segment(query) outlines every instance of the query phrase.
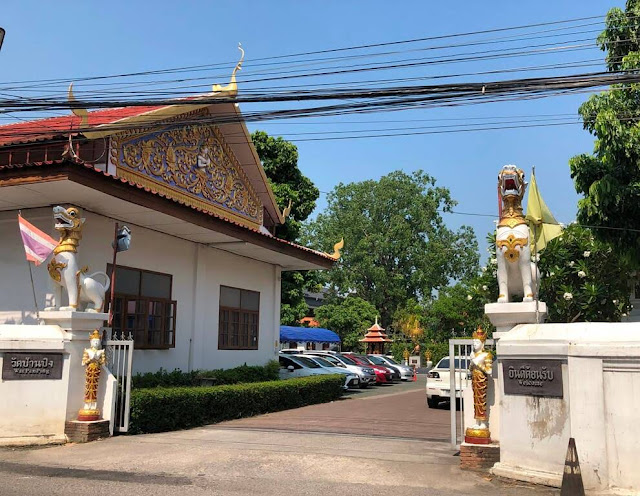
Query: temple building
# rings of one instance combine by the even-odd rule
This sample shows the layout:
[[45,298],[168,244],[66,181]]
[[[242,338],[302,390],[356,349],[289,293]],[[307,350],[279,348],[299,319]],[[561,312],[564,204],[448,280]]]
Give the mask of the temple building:
[[[274,228],[284,221],[238,106],[233,100],[237,92],[235,71],[229,86],[214,85],[212,93],[187,99],[184,104],[149,107],[135,106],[89,112],[75,108],[72,115],[0,126],[0,304],[0,324],[37,323],[37,317],[29,270],[19,231],[18,214],[57,240],[51,208],[58,205],[79,207],[85,220],[77,254],[81,266],[88,265],[89,271],[110,273],[115,222],[127,225],[131,231],[131,249],[118,255],[114,301],[105,301],[105,310],[114,305],[113,332],[133,336],[135,347],[133,368],[137,372],[179,369],[183,370],[225,368],[245,364],[263,364],[276,357],[279,350],[281,271],[330,269],[334,257],[274,237]],[[39,311],[49,304],[54,291],[46,263],[33,268],[33,286]]]

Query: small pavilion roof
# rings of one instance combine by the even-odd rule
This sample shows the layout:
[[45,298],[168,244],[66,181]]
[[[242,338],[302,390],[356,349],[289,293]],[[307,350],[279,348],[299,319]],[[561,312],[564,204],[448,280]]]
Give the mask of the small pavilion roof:
[[376,316],[376,321],[374,325],[369,328],[364,338],[359,340],[361,342],[370,343],[389,342],[393,342],[393,340],[388,338],[387,334],[385,333],[385,329],[380,326]]

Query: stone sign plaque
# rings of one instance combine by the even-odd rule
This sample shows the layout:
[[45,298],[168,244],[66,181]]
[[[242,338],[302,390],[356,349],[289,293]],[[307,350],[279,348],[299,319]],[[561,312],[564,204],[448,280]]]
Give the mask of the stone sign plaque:
[[536,359],[506,359],[501,361],[503,365],[504,394],[521,395],[544,397],[563,398],[562,360]]
[[2,376],[2,380],[27,380],[50,379],[62,379],[63,354],[59,353],[36,353],[14,352],[5,352],[3,357]]

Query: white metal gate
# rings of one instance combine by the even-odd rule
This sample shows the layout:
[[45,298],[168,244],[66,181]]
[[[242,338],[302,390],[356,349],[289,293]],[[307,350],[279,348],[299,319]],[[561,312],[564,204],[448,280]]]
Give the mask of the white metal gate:
[[[471,381],[469,371],[470,356],[473,349],[473,339],[468,338],[466,339],[449,339],[450,391],[449,389],[450,401],[451,443],[454,448],[458,448],[464,438],[465,427],[464,422],[464,409],[463,392],[467,387],[471,387]],[[494,343],[493,339],[487,339],[485,343],[485,348],[494,352]],[[473,404],[469,406],[473,409]],[[459,403],[459,409],[456,407]]]
[[115,414],[114,423],[114,432],[127,432],[129,425],[130,403],[130,397],[132,374],[132,365],[134,345],[133,337],[130,333],[127,338],[122,334],[114,333],[111,338],[106,341],[105,346],[107,361],[107,366],[115,378],[116,382]]

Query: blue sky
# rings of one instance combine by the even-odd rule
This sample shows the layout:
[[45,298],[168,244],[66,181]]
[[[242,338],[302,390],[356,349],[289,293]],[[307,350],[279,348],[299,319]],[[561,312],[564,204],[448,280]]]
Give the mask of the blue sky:
[[[225,2],[197,1],[119,1],[100,2],[72,1],[58,2],[2,0],[0,25],[8,31],[0,55],[0,85],[8,81],[56,78],[71,80],[85,76],[228,62],[229,66],[202,73],[213,78],[192,92],[206,92],[213,82],[225,83],[237,57],[237,43],[241,41],[247,53],[243,71],[239,74],[240,92],[252,86],[242,83],[259,69],[251,60],[286,54],[418,38],[600,15],[613,6],[624,6],[623,1],[506,2],[444,2],[355,2],[247,1]],[[331,140],[298,142],[301,169],[326,193],[337,183],[374,179],[399,168],[408,172],[421,168],[436,178],[439,184],[450,188],[461,212],[496,213],[496,175],[503,164],[515,163],[528,173],[535,164],[539,186],[551,210],[562,223],[575,219],[577,198],[568,170],[569,157],[593,149],[593,137],[575,125],[564,126],[367,139]],[[356,117],[346,116],[248,124],[251,130],[259,129],[291,139],[300,139],[299,132],[369,129],[463,123],[515,116],[521,121],[537,115],[574,115],[587,94],[518,102],[498,103],[457,108],[424,109]],[[268,81],[259,86],[276,90],[287,84],[334,83],[342,84],[379,78],[389,79],[471,72],[602,58],[602,52],[594,48],[556,54],[409,69],[397,69],[355,77],[343,76],[297,80]],[[472,225],[480,241],[494,226],[491,218],[447,215],[449,226]],[[243,104],[243,112],[273,107],[273,104]],[[427,45],[406,44],[395,48],[400,51]],[[570,42],[595,33],[565,37]],[[100,92],[80,82],[75,88]],[[538,72],[534,75],[569,73],[565,71]],[[448,49],[437,54],[455,54],[457,49]],[[399,53],[395,58],[409,58],[411,53]],[[319,210],[325,205],[324,195],[319,202]],[[462,119],[450,123],[436,119]],[[483,81],[482,77],[457,79]]]

